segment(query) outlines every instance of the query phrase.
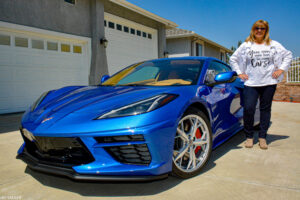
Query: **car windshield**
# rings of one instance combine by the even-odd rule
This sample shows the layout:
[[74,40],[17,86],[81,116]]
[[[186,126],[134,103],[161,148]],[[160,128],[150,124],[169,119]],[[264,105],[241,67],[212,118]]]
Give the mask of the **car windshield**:
[[119,72],[107,80],[101,85],[108,86],[135,86],[139,85],[148,86],[160,86],[183,85],[196,85],[203,64],[203,60],[193,60],[187,59],[185,60],[169,60],[149,61],[136,64],[130,66]]

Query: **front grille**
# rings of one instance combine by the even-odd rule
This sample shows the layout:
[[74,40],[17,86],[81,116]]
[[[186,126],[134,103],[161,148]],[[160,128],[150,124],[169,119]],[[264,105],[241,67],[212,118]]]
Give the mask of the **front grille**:
[[146,144],[137,144],[133,145],[125,145],[121,146],[105,147],[105,149],[113,158],[122,163],[128,164],[145,165],[149,165],[151,161],[151,157],[150,153]]
[[22,133],[25,143],[25,150],[31,155],[36,158],[42,163],[52,164],[57,166],[70,167],[78,165],[85,164],[92,162],[94,159],[85,146],[79,138],[71,138],[49,137],[40,137],[34,136],[35,140],[31,141]]

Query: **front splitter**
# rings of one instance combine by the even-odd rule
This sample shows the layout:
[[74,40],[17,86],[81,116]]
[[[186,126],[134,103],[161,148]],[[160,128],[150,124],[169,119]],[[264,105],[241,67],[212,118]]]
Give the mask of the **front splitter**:
[[142,182],[153,181],[163,179],[168,177],[168,174],[164,174],[155,176],[115,176],[97,175],[83,174],[79,174],[76,172],[71,168],[67,168],[40,163],[39,160],[29,154],[28,152],[24,151],[24,152],[18,155],[17,158],[23,160],[31,169],[42,172],[55,175],[67,177],[73,180],[82,181],[93,181],[124,182]]

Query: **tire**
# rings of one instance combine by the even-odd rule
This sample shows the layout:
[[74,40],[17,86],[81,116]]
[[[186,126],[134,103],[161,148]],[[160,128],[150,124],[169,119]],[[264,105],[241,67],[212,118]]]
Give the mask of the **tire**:
[[189,108],[180,120],[178,124],[174,145],[173,154],[173,160],[172,175],[185,179],[190,178],[199,174],[201,170],[206,163],[210,157],[212,149],[212,134],[211,127],[209,121],[207,117],[203,112],[198,109],[194,108]]

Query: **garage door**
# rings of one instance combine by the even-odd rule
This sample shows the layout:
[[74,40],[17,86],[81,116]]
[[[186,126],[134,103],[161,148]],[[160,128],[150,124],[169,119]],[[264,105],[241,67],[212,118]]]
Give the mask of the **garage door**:
[[106,49],[108,66],[109,74],[111,75],[116,72],[125,67],[136,62],[151,59],[158,58],[158,41],[157,30],[153,29],[131,21],[106,13],[105,14],[105,35],[108,41],[108,45]]
[[7,113],[23,111],[37,99],[43,92],[69,85],[87,85],[90,68],[88,56],[88,47],[90,43],[89,39],[79,38],[69,35],[52,32],[36,29],[30,30],[33,28],[15,25],[15,30],[11,24],[1,23],[0,26],[0,113]]

